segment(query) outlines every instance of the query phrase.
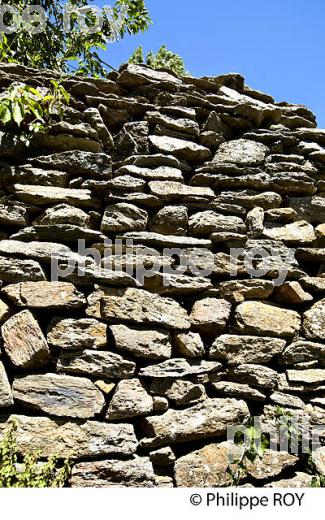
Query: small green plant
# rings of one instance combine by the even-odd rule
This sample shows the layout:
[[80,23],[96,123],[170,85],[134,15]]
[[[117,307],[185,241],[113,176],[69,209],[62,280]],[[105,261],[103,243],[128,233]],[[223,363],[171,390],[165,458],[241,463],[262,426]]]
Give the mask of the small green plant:
[[65,460],[61,466],[56,457],[51,457],[44,463],[39,461],[39,452],[25,454],[21,463],[18,460],[18,450],[16,442],[16,433],[17,425],[13,422],[4,434],[0,444],[0,488],[56,488],[63,487],[69,478],[71,471],[71,461]]
[[308,470],[312,477],[311,483],[310,487],[315,488],[321,488],[325,487],[325,475],[320,474],[318,469],[315,464],[312,458],[311,454],[308,461]]
[[232,480],[232,485],[237,486],[247,473],[247,466],[248,462],[253,463],[257,457],[262,458],[266,449],[269,447],[269,439],[267,435],[256,428],[252,419],[251,419],[245,425],[246,431],[245,429],[246,441],[244,438],[244,434],[240,431],[236,432],[234,442],[237,446],[243,446],[243,451],[240,457],[236,459],[228,466],[227,471]]
[[179,55],[167,49],[166,45],[162,45],[156,55],[151,51],[147,54],[146,58],[144,57],[143,48],[142,46],[138,47],[133,54],[129,60],[129,63],[138,64],[145,64],[155,69],[167,69],[172,71],[179,76],[183,76],[187,75],[185,66],[184,61]]
[[51,87],[44,92],[40,92],[36,89],[28,85],[19,83],[14,83],[0,95],[0,123],[5,127],[12,127],[19,130],[20,138],[28,145],[34,134],[45,130],[45,125],[51,123],[54,116],[58,116],[62,120],[64,116],[64,106],[69,104],[70,100],[70,95],[62,85],[57,80],[51,80]]
[[277,424],[279,432],[280,438],[284,437],[288,440],[288,444],[296,446],[299,450],[299,445],[301,444],[302,436],[300,432],[298,431],[296,422],[292,418],[292,413],[280,406],[277,406],[275,412],[276,417],[278,420]]

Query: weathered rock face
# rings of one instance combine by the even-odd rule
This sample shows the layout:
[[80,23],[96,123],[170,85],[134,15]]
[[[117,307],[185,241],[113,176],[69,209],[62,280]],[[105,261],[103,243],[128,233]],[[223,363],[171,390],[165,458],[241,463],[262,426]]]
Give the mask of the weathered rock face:
[[5,408],[9,407],[13,405],[13,398],[11,389],[3,363],[0,360],[0,408]]
[[47,335],[47,340],[50,345],[62,349],[72,350],[95,349],[104,349],[107,345],[107,325],[91,318],[85,318],[83,319],[56,319],[51,322]]
[[[148,487],[231,486],[226,442],[228,426],[242,425],[252,414],[260,416],[269,428],[274,425],[280,410],[309,421],[310,428],[325,422],[325,180],[325,131],[316,128],[316,117],[304,106],[277,102],[270,96],[250,88],[239,74],[200,78],[180,77],[166,71],[130,64],[103,79],[65,77],[64,85],[71,95],[71,106],[63,106],[63,121],[55,115],[45,134],[37,135],[28,149],[8,124],[0,128],[0,439],[12,418],[16,418],[19,455],[38,448],[43,456],[76,457],[70,486],[125,486]],[[311,481],[303,455],[268,451],[251,464],[240,486],[309,486]],[[48,86],[52,72],[35,71],[13,64],[0,64],[0,96],[15,80],[38,88]],[[323,471],[323,451],[315,458],[318,470]],[[229,448],[241,456],[241,447],[232,444]]]
[[106,420],[113,420],[133,417],[138,416],[144,416],[150,414],[153,410],[153,400],[139,380],[140,379],[131,379],[122,381],[118,384],[115,392],[109,406],[108,412],[106,416]]
[[203,403],[184,410],[170,410],[160,416],[154,416],[144,419],[144,428],[147,433],[147,437],[141,441],[143,446],[153,446],[151,447],[166,445],[170,443],[186,442],[197,439],[223,435],[226,431],[228,425],[235,424],[239,424],[249,416],[247,405],[243,401],[239,401],[232,399],[206,399]]
[[[31,417],[20,415],[11,417],[17,424],[16,442],[20,453],[37,449],[42,457],[56,456],[61,458],[74,457],[78,459],[108,456],[129,456],[136,452],[137,441],[132,424],[110,424],[92,421],[75,422],[57,419],[53,420],[46,417]],[[0,432],[4,431],[8,425],[9,421],[0,423]]]
[[219,371],[223,367],[219,362],[200,361],[188,361],[181,358],[179,359],[174,359],[163,362],[157,365],[153,365],[140,369],[140,375],[144,377],[162,378],[175,377],[185,377],[187,376]]
[[121,203],[115,205],[106,207],[101,226],[101,231],[109,233],[115,232],[134,231],[141,231],[146,229],[147,221],[148,220],[147,213],[133,205]]
[[15,315],[5,322],[1,329],[2,336],[4,341],[4,349],[11,361],[17,368],[28,369],[35,369],[40,368],[48,363],[50,354],[48,346],[44,336],[37,322],[31,313],[27,309]]
[[97,291],[90,296],[88,301],[89,305],[87,311],[88,315],[103,319],[109,322],[119,321],[137,324],[154,325],[171,329],[188,330],[190,325],[186,311],[176,302],[168,298],[163,298],[159,296],[143,290],[129,288],[125,290],[115,289],[103,292]]
[[246,363],[253,363],[262,364],[267,363],[276,355],[282,352],[286,344],[285,340],[262,337],[226,335],[222,335],[215,340],[210,350],[210,358],[227,361],[228,364],[239,365]]
[[76,464],[73,469],[70,483],[72,487],[87,487],[98,488],[115,487],[150,488],[155,487],[155,479],[152,464],[148,458],[137,457],[137,458],[125,461],[117,460],[110,460],[99,462],[88,462]]
[[231,163],[244,166],[256,166],[262,164],[269,150],[265,145],[249,140],[239,139],[231,142],[221,144],[218,151],[214,157],[214,162],[221,163]]
[[276,306],[258,302],[245,302],[238,306],[236,310],[236,322],[238,330],[243,333],[264,334],[268,334],[272,336],[287,337],[292,337],[299,331],[301,322],[299,314],[294,311],[284,309]]
[[142,330],[128,327],[120,324],[121,325],[112,325],[110,329],[114,337],[116,349],[119,351],[127,353],[137,358],[145,358],[155,360],[161,360],[171,358],[172,349],[169,332],[165,331],[161,329],[157,330],[153,329],[149,330],[148,329]]
[[231,308],[231,304],[225,300],[222,299],[206,298],[196,302],[193,307],[190,317],[191,323],[194,329],[204,335],[210,334],[215,335],[225,330],[228,321],[230,316]]
[[135,363],[124,359],[119,355],[114,353],[103,351],[84,350],[82,351],[62,351],[59,358],[57,366],[58,371],[73,374],[81,374],[87,376],[109,378],[119,378],[130,377],[134,374],[136,367]]
[[226,442],[218,444],[209,444],[201,449],[179,458],[176,462],[175,467],[175,476],[177,487],[195,487],[199,488],[210,487],[224,487],[232,485],[232,480],[228,470],[229,464],[228,453],[229,445]]
[[314,339],[325,340],[325,300],[321,300],[311,307],[311,309],[304,314],[304,320],[303,325],[305,333],[307,338]]
[[52,374],[45,374],[43,375],[27,376],[15,379],[13,386],[13,394],[15,402],[26,408],[47,413],[52,416],[86,419],[91,418],[100,413],[104,407],[105,401],[103,395],[89,379]]
[[73,284],[62,282],[21,282],[23,283],[9,285],[3,290],[4,294],[16,305],[20,307],[55,309],[74,309],[82,307],[86,302],[83,294],[77,291]]

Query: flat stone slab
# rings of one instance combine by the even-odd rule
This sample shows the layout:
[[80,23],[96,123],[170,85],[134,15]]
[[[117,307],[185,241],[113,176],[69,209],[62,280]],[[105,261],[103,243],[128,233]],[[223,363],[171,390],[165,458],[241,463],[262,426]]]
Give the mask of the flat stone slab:
[[110,456],[130,456],[135,453],[138,444],[132,424],[111,424],[94,421],[73,422],[68,420],[52,419],[44,417],[31,417],[20,415],[12,415],[8,421],[0,423],[0,433],[8,428],[10,420],[14,420],[17,424],[16,437],[17,446],[20,454],[30,451],[38,450],[41,457],[46,458],[54,456],[61,458],[77,457],[77,459]]
[[88,379],[84,378],[53,374],[43,374],[41,375],[31,375],[14,379],[13,387],[13,394],[15,403],[25,408],[46,413],[52,416],[73,418],[88,419],[93,417],[101,412],[105,403],[104,397],[100,390]]

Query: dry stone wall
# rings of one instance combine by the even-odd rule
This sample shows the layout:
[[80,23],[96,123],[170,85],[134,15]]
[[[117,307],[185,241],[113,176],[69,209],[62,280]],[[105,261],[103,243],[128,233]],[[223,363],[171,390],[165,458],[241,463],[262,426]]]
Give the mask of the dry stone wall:
[[[70,486],[128,486],[145,487],[222,486],[233,484],[228,468],[228,449],[239,450],[227,441],[227,426],[242,425],[251,417],[259,416],[267,430],[273,426],[280,408],[312,425],[325,425],[325,131],[316,128],[315,116],[304,106],[275,102],[270,96],[249,88],[238,73],[211,78],[178,78],[166,72],[128,64],[105,80],[68,77],[62,82],[72,96],[63,121],[54,121],[44,133],[37,134],[28,150],[16,135],[2,128],[0,135],[0,310],[1,334],[0,385],[1,433],[16,418],[18,450],[39,449],[42,456],[75,457]],[[273,450],[248,465],[242,482],[260,486],[309,486],[310,482],[305,455]],[[3,90],[18,80],[41,89],[47,86],[54,74],[11,65],[0,66],[0,86]],[[324,455],[321,450],[315,460],[319,472],[325,472]]]

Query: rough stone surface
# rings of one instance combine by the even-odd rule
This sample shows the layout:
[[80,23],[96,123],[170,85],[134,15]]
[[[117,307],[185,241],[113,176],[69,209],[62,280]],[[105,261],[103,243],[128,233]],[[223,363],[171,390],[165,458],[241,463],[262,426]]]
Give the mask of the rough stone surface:
[[167,445],[170,443],[187,442],[197,439],[223,435],[226,431],[228,425],[233,424],[239,424],[249,416],[247,405],[243,401],[239,401],[232,399],[206,399],[203,403],[184,410],[169,410],[165,414],[144,419],[144,428],[147,433],[147,437],[142,441],[142,445],[157,446]]
[[253,166],[263,163],[265,157],[269,150],[265,145],[249,140],[239,139],[231,142],[221,144],[214,158],[214,162],[219,162],[232,163],[245,166]]
[[307,338],[314,339],[325,340],[325,299],[318,302],[314,305],[304,314],[303,327]]
[[37,369],[41,368],[49,362],[50,352],[45,338],[40,328],[38,323],[30,311],[25,310],[13,316],[2,325],[1,332],[4,343],[4,349],[11,362],[18,368],[23,369]]
[[11,389],[5,369],[3,364],[0,360],[0,408],[6,408],[12,406],[14,402]]
[[159,327],[165,327],[168,329],[175,329],[186,330],[190,328],[190,324],[185,310],[178,303],[171,299],[161,297],[143,290],[128,288],[130,289],[114,289],[103,292],[99,291],[92,294],[88,300],[89,305],[87,311],[88,315],[104,319],[110,322],[115,321],[127,322],[137,324],[155,325]]
[[245,380],[248,384],[262,388],[267,388],[274,389],[277,383],[277,372],[268,367],[258,365],[254,364],[242,364],[228,371],[231,378],[238,382]]
[[21,282],[21,283],[9,285],[3,290],[4,294],[14,302],[19,307],[39,308],[54,309],[78,309],[86,304],[83,294],[77,291],[73,284],[62,282]]
[[[129,424],[110,424],[94,421],[73,422],[68,420],[50,419],[46,417],[30,417],[22,415],[10,417],[17,423],[16,442],[20,453],[25,453],[26,451],[39,450],[41,457],[47,457],[56,456],[60,458],[74,457],[78,459],[108,456],[129,456],[136,452],[137,442],[133,426]],[[0,423],[0,433],[8,427],[8,421]]]
[[165,361],[157,365],[150,366],[140,369],[139,375],[146,377],[162,378],[171,377],[181,377],[219,371],[222,366],[220,363],[216,362],[189,360],[173,358],[175,359]]
[[51,322],[47,335],[47,340],[50,345],[62,349],[72,350],[95,349],[104,349],[107,345],[107,325],[91,318],[85,318],[83,319],[56,319]]
[[222,299],[206,298],[196,302],[193,307],[190,316],[191,323],[194,329],[205,335],[209,334],[214,335],[224,331],[230,316],[231,308],[231,304],[225,300]]
[[125,419],[138,416],[144,416],[150,414],[153,410],[153,400],[139,379],[131,379],[122,381],[118,384],[114,394],[110,402],[109,408],[106,416],[106,420],[110,420]]
[[62,372],[74,374],[81,374],[86,376],[110,378],[118,378],[131,377],[135,371],[135,363],[127,360],[123,358],[119,355],[111,352],[103,351],[83,350],[82,352],[78,351],[68,351],[63,350],[60,355],[57,366],[59,372]]
[[228,446],[226,442],[218,444],[209,444],[199,450],[190,453],[178,459],[175,464],[175,479],[178,487],[193,487],[198,488],[213,487],[224,487],[232,485],[232,478],[227,470],[229,465],[228,452]]
[[171,137],[163,136],[150,136],[149,139],[152,146],[154,150],[159,153],[164,153],[174,155],[180,159],[184,159],[190,162],[199,163],[203,162],[210,159],[211,153],[208,148],[188,141]]
[[174,340],[175,346],[177,353],[186,358],[195,358],[204,357],[205,351],[204,345],[200,336],[198,333],[188,332],[190,333],[182,333],[176,334]]
[[111,325],[110,329],[114,337],[115,345],[117,350],[131,355],[137,358],[142,358],[156,360],[162,360],[170,358],[172,353],[172,346],[170,340],[170,336],[169,332],[162,330],[147,329],[141,330],[120,324],[121,325]]
[[276,306],[258,302],[244,302],[237,307],[235,317],[238,330],[242,333],[264,334],[268,334],[272,336],[287,337],[292,337],[300,330],[300,317],[298,313],[294,311],[284,309]]
[[117,460],[110,460],[94,462],[87,462],[76,464],[73,469],[70,481],[71,487],[80,487],[103,488],[113,487],[150,488],[155,487],[155,479],[152,464],[149,459],[145,457],[137,457],[137,458],[125,461]]
[[273,338],[250,336],[222,335],[216,339],[211,348],[209,354],[209,358],[228,362],[228,364],[235,365],[239,365],[247,363],[251,363],[262,364],[270,362],[275,355],[281,354],[286,344],[284,340]]
[[151,393],[167,397],[169,400],[177,406],[185,406],[199,402],[206,398],[205,387],[200,384],[195,384],[189,381],[179,379],[175,380],[168,378],[164,379],[154,379],[154,380],[150,388]]
[[147,215],[146,211],[142,210],[131,204],[120,203],[115,205],[106,207],[101,226],[101,231],[109,233],[115,232],[134,231],[141,231],[146,229],[147,221]]
[[105,401],[103,395],[89,379],[55,374],[44,374],[40,375],[32,375],[16,378],[13,384],[13,394],[15,402],[25,408],[46,413],[52,416],[86,419],[91,418],[102,411]]

